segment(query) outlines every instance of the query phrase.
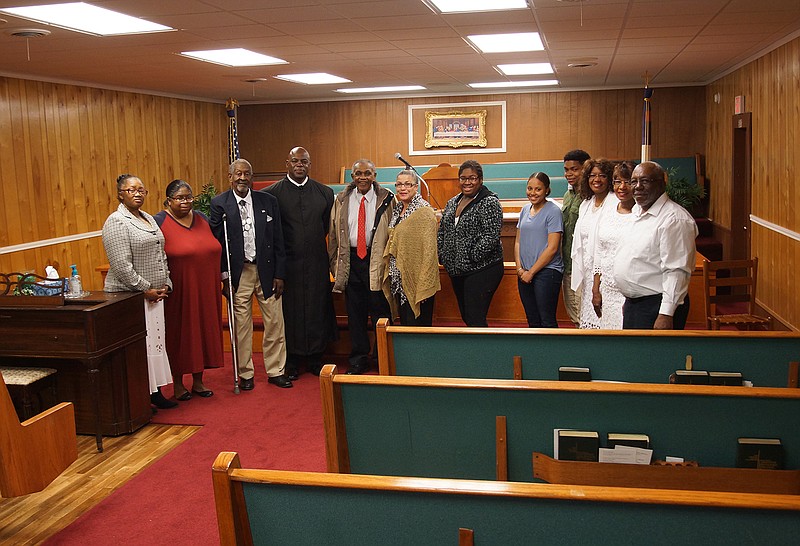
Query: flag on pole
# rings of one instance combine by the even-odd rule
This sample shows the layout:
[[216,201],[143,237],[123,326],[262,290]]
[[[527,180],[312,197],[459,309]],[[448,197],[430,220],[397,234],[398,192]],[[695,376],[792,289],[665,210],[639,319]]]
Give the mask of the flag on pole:
[[642,135],[641,162],[650,161],[651,155],[651,98],[653,93],[653,89],[649,88],[648,83],[646,78],[644,92],[644,102],[642,120]]
[[240,155],[237,132],[237,111],[238,103],[235,99],[231,98],[226,103],[226,109],[228,117],[228,142],[229,164],[240,158]]

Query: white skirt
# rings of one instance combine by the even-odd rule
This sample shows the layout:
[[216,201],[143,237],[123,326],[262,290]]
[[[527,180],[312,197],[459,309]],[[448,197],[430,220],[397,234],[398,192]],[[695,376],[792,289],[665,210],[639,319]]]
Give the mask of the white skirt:
[[147,357],[150,394],[157,392],[158,387],[172,383],[171,371],[165,345],[165,333],[164,300],[155,303],[145,300],[144,304],[145,308]]

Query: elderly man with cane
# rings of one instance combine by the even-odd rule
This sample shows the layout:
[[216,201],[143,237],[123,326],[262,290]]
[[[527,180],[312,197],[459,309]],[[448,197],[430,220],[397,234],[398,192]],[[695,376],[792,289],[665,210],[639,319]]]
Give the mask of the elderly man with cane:
[[[242,158],[231,163],[228,173],[231,189],[212,199],[210,223],[212,230],[226,252],[226,257],[222,260],[223,278],[223,294],[232,299],[233,316],[235,325],[235,361],[242,390],[247,391],[254,389],[254,368],[252,358],[252,297],[258,301],[264,324],[264,333],[262,345],[264,361],[269,383],[286,389],[293,386],[285,374],[286,350],[284,322],[280,299],[282,295],[286,270],[286,259],[279,207],[276,199],[269,194],[252,191],[253,172],[250,163]],[[231,287],[235,292],[229,293]]]

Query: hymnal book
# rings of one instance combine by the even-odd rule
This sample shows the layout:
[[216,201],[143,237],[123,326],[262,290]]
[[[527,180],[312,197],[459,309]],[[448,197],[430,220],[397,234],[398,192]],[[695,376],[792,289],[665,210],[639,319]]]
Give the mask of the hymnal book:
[[563,366],[558,368],[559,376],[559,380],[564,381],[591,381],[591,375],[590,368],[584,367],[579,367]]
[[675,373],[675,382],[678,384],[700,384],[709,385],[709,376],[707,371],[695,370],[677,370]]
[[608,433],[607,438],[607,448],[614,448],[617,446],[626,446],[644,449],[650,449],[650,440],[648,435],[642,434],[616,433]]
[[743,386],[743,378],[741,373],[737,372],[717,372],[711,371],[708,372],[709,378],[709,384],[714,385],[737,386]]
[[782,470],[784,467],[784,449],[780,439],[774,438],[738,438],[738,444],[736,466],[740,468],[751,468],[773,470]]
[[593,431],[567,430],[562,429],[558,431],[558,460],[587,461],[598,462],[599,436],[597,432]]

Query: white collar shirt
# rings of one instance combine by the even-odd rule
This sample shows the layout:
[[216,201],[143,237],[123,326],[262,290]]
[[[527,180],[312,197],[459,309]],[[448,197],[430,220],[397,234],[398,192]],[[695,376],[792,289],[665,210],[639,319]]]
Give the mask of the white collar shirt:
[[372,231],[376,210],[376,202],[377,196],[374,187],[370,187],[369,191],[363,195],[354,187],[349,196],[348,209],[348,224],[350,243],[350,247],[357,248],[358,220],[358,214],[362,196],[366,198],[365,207],[365,220],[366,242],[368,249],[371,245]]
[[621,236],[614,264],[614,278],[622,294],[630,299],[662,294],[659,314],[673,316],[676,308],[683,303],[688,291],[689,281],[695,266],[695,239],[698,233],[695,221],[685,209],[671,200],[664,193],[644,212],[638,204],[632,208],[633,219]]
[[298,187],[302,187],[306,184],[309,179],[307,175],[304,180],[302,182],[298,182],[294,180],[294,179],[287,175],[287,179],[293,184]]

